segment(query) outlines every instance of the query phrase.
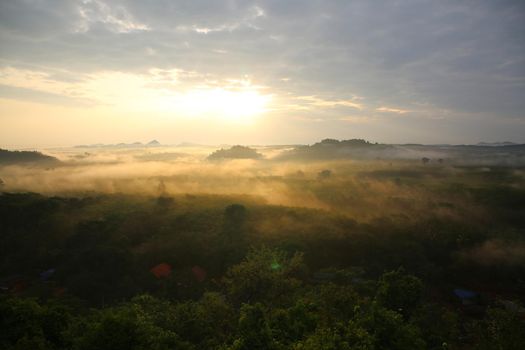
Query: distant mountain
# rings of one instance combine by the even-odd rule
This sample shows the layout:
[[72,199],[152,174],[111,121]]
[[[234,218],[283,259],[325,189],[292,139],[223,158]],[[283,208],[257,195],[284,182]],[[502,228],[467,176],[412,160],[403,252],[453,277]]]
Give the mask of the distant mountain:
[[29,163],[36,164],[43,164],[48,165],[61,163],[57,158],[51,156],[45,155],[39,152],[33,151],[12,151],[0,149],[0,165],[25,164]]
[[140,142],[133,142],[133,143],[126,144],[128,143],[120,143],[116,145],[108,145],[107,147],[125,148],[141,148],[145,146],[145,145]]
[[510,146],[517,145],[517,143],[507,141],[505,142],[491,142],[493,143],[487,142],[480,142],[476,145],[479,146],[488,146],[493,147]]
[[434,145],[412,144],[378,144],[359,139],[345,140],[326,139],[322,141],[309,146],[297,146],[290,150],[285,151],[273,159],[288,161],[315,161],[347,159],[358,160],[375,160],[379,159],[388,160],[415,160],[434,165],[481,165],[516,165],[525,166],[525,144],[515,144],[508,142],[476,145]]
[[384,156],[386,151],[395,149],[390,145],[371,143],[365,140],[359,139],[352,139],[339,141],[335,139],[324,139],[322,141],[309,146],[298,146],[291,150],[283,153],[279,158],[286,159],[309,160],[337,159],[346,158],[373,158],[381,156]]
[[214,152],[208,156],[209,160],[234,159],[261,159],[263,156],[254,149],[244,146],[237,145],[227,149],[221,149]]
[[156,140],[153,140],[148,143],[144,144],[140,142],[127,143],[109,144],[99,144],[83,145],[79,145],[73,147],[75,148],[136,148],[153,147],[157,147],[162,145]]
[[157,141],[157,140],[153,140],[149,142],[148,142],[146,146],[159,146],[161,145],[160,142]]

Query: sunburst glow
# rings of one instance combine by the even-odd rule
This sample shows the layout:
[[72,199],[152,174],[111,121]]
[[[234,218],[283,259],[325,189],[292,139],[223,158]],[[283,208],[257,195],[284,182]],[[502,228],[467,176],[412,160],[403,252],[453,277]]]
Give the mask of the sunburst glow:
[[205,89],[193,90],[175,97],[172,104],[174,109],[189,116],[199,116],[214,117],[233,122],[250,122],[257,116],[265,112],[271,99],[271,95],[263,95],[255,90],[229,90],[221,88]]

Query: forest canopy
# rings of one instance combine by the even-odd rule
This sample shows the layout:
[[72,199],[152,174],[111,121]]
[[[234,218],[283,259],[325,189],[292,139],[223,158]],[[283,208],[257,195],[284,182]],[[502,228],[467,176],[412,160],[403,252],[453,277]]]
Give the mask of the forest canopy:
[[245,146],[237,145],[227,149],[221,149],[214,152],[208,156],[209,160],[234,159],[261,159],[263,156],[254,149]]
[[41,152],[33,151],[11,151],[3,149],[0,149],[0,165],[4,165],[24,163],[54,164],[58,163],[58,159],[54,157],[42,154]]
[[[317,154],[336,152],[340,149],[388,152],[399,149],[400,145],[379,145],[361,140],[340,141],[327,139],[311,146],[239,147],[216,152],[255,156],[264,160],[224,158],[226,162],[207,161],[214,148],[191,145],[182,147],[82,148],[52,151],[61,164],[53,168],[21,164],[0,166],[0,309],[1,349],[258,349],[515,349],[525,342],[524,276],[525,272],[525,171],[518,165],[511,166],[492,159],[510,147],[518,158],[517,146],[482,146],[441,148],[410,145],[403,152],[417,152],[409,159],[361,159],[348,155],[328,159],[284,160],[281,156],[300,149]],[[486,158],[482,161],[455,157],[474,153]]]

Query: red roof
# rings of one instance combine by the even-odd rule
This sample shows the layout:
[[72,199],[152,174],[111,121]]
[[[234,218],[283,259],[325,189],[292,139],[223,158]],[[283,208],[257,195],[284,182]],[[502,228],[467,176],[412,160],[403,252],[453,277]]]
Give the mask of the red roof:
[[171,265],[170,265],[166,263],[160,263],[149,270],[158,278],[164,278],[170,276],[172,269]]
[[191,268],[194,276],[197,280],[197,281],[202,282],[206,279],[207,273],[204,269],[199,266],[195,266]]

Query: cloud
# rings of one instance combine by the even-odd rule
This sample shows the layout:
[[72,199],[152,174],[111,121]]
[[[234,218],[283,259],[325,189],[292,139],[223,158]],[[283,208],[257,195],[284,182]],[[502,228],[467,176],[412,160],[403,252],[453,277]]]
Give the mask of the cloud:
[[214,26],[213,27],[201,26],[198,24],[194,24],[189,27],[185,25],[180,26],[176,27],[177,30],[182,31],[193,31],[200,34],[207,34],[215,32],[232,32],[239,29],[243,27],[259,30],[261,29],[254,23],[259,17],[265,17],[265,13],[263,9],[258,6],[253,6],[244,17],[239,20]]
[[79,10],[79,1],[60,0],[52,1],[28,1],[4,1],[0,2],[0,20],[1,38],[4,40],[8,38],[17,38],[20,40],[32,42],[34,44],[41,40],[48,39],[52,40],[62,34],[73,30],[81,20],[81,16]]
[[107,3],[96,0],[84,0],[79,6],[78,10],[82,19],[77,25],[76,31],[80,32],[84,32],[88,31],[93,23],[101,22],[113,30],[119,33],[127,33],[135,31],[147,31],[151,29],[148,26],[135,20],[129,12],[124,6],[112,6],[111,2]]
[[71,107],[88,107],[93,106],[97,102],[86,98],[80,98],[70,97],[58,94],[21,87],[17,87],[0,84],[0,98],[4,98],[29,101],[39,103]]
[[380,112],[392,113],[399,114],[405,114],[410,112],[409,110],[397,108],[387,107],[380,107],[376,109],[376,110]]
[[[315,115],[314,119],[331,119],[336,108],[341,118],[344,109],[382,113],[400,113],[405,110],[416,111],[415,103],[426,103],[425,115],[442,115],[446,109],[448,118],[465,121],[465,133],[473,124],[480,137],[492,137],[494,129],[487,125],[512,122],[525,134],[523,127],[525,103],[525,4],[521,1],[494,2],[486,0],[474,2],[405,0],[393,2],[318,0],[266,0],[262,1],[218,0],[113,0],[0,1],[0,67],[11,67],[43,71],[51,78],[54,72],[68,72],[72,78],[109,72],[147,76],[152,69],[160,71],[197,72],[196,76],[184,78],[204,85],[234,79],[241,80],[248,74],[253,85],[263,86],[284,102],[281,108],[290,107],[290,120],[306,108]],[[403,121],[396,121],[398,130],[404,129]],[[334,124],[331,132],[338,133],[340,125]],[[46,92],[67,95],[47,88]],[[154,83],[175,84],[177,80]]]
[[356,108],[354,109],[363,110],[363,106],[359,103],[352,100],[333,100],[323,99],[316,96],[299,96],[295,98],[300,102],[298,103],[303,103],[308,109],[308,106],[323,107],[331,108],[340,106],[345,107]]
[[339,120],[345,122],[350,123],[361,124],[365,123],[369,123],[376,120],[377,119],[373,117],[363,116],[344,116],[346,117],[339,118]]

